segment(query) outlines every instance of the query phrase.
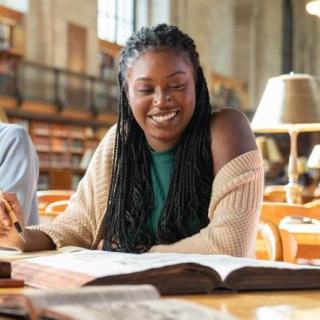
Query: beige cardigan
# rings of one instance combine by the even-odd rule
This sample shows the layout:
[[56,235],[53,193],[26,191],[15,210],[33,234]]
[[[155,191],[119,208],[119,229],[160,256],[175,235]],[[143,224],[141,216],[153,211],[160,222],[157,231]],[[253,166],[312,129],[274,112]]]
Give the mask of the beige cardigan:
[[[209,225],[196,234],[169,245],[156,245],[151,248],[150,252],[166,252],[212,254],[227,254],[235,256],[254,256],[254,246],[260,206],[262,200],[263,184],[263,169],[261,156],[258,150],[254,150],[241,155],[226,164],[217,174],[212,185],[212,194],[208,214],[210,221]],[[108,200],[112,168],[115,134],[115,126],[113,126],[101,142],[96,151],[84,177],[79,184],[77,191],[72,197],[66,211],[55,219],[51,224],[35,226],[28,228],[42,231],[52,238],[57,247],[68,246],[72,245],[95,249],[103,238],[104,218]]]

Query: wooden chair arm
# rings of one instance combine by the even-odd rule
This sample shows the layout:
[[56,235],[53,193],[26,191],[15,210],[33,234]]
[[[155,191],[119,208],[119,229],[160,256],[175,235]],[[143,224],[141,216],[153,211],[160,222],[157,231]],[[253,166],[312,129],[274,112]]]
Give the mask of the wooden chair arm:
[[314,206],[308,207],[304,205],[292,204],[285,203],[279,202],[263,202],[261,209],[261,213],[260,216],[272,222],[278,226],[280,222],[284,217],[289,216],[295,216],[312,218],[316,219],[320,219],[320,208]]
[[261,218],[258,227],[258,232],[263,240],[264,240],[267,250],[268,255],[268,259],[274,261],[282,261],[283,259],[283,253],[282,242],[280,232],[278,227],[273,223],[264,218]]

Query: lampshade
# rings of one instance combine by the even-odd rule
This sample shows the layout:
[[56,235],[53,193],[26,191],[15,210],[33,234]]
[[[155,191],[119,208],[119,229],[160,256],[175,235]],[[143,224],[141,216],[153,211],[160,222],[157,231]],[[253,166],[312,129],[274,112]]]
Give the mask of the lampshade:
[[269,79],[266,87],[258,107],[251,124],[254,131],[259,132],[288,132],[292,124],[295,124],[296,129],[300,132],[305,131],[316,131],[320,129],[320,89],[316,79],[310,75],[304,74],[288,74],[275,77]]
[[316,0],[312,1],[309,1],[306,5],[306,9],[309,14],[316,15],[320,17],[320,0]]
[[316,144],[318,145],[315,145],[308,159],[307,164],[309,168],[316,169],[320,169],[320,144]]

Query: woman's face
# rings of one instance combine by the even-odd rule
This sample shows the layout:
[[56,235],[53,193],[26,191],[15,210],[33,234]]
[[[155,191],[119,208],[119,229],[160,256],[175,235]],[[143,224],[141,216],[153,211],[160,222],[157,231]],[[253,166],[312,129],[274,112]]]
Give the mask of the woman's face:
[[128,87],[128,98],[131,109],[137,122],[144,132],[149,145],[158,152],[167,150],[177,145],[183,132],[191,119],[195,108],[195,84],[193,67],[189,59],[186,55],[168,50],[159,50],[152,52],[146,52],[139,57],[128,70],[126,76]]

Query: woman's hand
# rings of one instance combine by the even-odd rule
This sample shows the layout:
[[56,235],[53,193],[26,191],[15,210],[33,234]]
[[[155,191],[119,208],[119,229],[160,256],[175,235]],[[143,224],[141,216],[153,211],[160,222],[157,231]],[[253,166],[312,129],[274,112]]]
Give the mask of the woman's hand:
[[23,231],[24,229],[24,220],[22,214],[21,208],[19,202],[15,193],[3,192],[0,191],[0,246],[3,247],[12,248],[22,250],[24,246],[24,243],[21,237],[17,231],[9,214],[9,210],[8,205],[10,206],[14,213]]

